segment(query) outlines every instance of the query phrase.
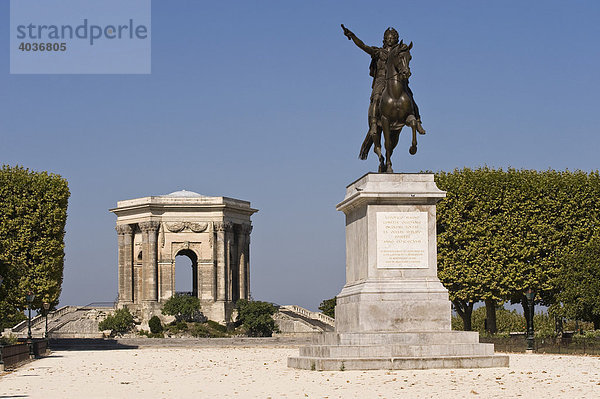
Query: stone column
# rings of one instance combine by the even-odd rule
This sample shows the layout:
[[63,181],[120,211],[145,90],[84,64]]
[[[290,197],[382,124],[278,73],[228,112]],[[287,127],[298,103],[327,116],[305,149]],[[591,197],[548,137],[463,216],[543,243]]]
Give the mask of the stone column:
[[118,234],[118,277],[119,303],[133,303],[133,271],[132,254],[133,230],[129,224],[115,226]]
[[132,227],[128,226],[129,230],[124,236],[123,244],[124,248],[124,262],[125,266],[124,273],[125,288],[124,292],[125,296],[124,300],[127,302],[133,303],[136,299],[134,295],[134,279],[133,275],[134,271],[134,265],[133,246],[134,232]]
[[120,304],[124,299],[124,271],[125,267],[124,260],[124,250],[123,246],[124,234],[122,227],[117,225],[116,229],[118,236],[118,299]]
[[226,279],[226,270],[227,256],[228,256],[226,248],[226,223],[222,222],[214,222],[215,242],[215,250],[216,274],[216,299],[219,301],[226,301],[226,286],[227,288]]
[[250,297],[251,290],[250,289],[250,247],[251,237],[250,237],[253,227],[249,225],[249,228],[246,241],[246,245],[245,268],[245,290],[246,298],[249,299]]
[[225,300],[230,302],[232,299],[232,272],[233,264],[232,266],[233,250],[233,241],[234,239],[233,224],[229,222],[225,222],[225,277],[225,293],[226,291]]
[[244,258],[245,238],[243,231],[245,225],[237,225],[234,230],[235,232],[236,252],[234,260],[234,265],[233,272],[235,275],[231,282],[235,283],[232,288],[233,294],[233,299],[243,299],[243,278],[242,274]]
[[227,275],[226,284],[227,288],[226,301],[233,301],[233,291],[236,287],[233,287],[234,281],[235,280],[233,275],[235,267],[235,259],[237,254],[236,252],[234,240],[235,238],[234,225],[231,223],[227,223],[226,226],[225,237],[227,257],[226,258],[226,277]]
[[239,267],[239,297],[242,299],[248,299],[249,295],[249,252],[250,234],[252,230],[252,225],[242,225],[239,234],[238,243],[239,241],[239,255],[238,259]]
[[212,230],[210,238],[210,244],[212,257],[211,258],[212,263],[211,272],[211,289],[212,301],[216,301],[218,298],[218,258],[217,253],[218,247],[217,231],[215,227],[216,223],[212,223]]
[[142,257],[143,261],[142,272],[142,291],[143,301],[149,301],[154,302],[158,301],[157,268],[158,268],[157,259],[157,234],[160,223],[156,221],[150,221],[146,222],[138,223],[142,232]]

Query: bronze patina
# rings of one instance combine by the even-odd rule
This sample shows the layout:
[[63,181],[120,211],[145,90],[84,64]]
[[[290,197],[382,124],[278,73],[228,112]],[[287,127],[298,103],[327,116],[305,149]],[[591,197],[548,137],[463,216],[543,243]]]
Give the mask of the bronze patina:
[[[411,57],[410,51],[413,45],[412,41],[408,46],[399,40],[398,32],[394,28],[389,28],[384,32],[383,47],[378,47],[365,45],[357,36],[342,24],[343,33],[348,39],[353,41],[357,46],[371,56],[370,74],[373,78],[372,91],[368,114],[369,128],[360,151],[359,158],[365,160],[372,145],[379,159],[379,172],[393,173],[391,158],[394,149],[398,143],[400,131],[406,125],[412,128],[412,144],[408,152],[414,155],[417,151],[417,133],[424,134],[418,107],[414,101],[413,94],[408,85],[408,79],[411,75],[409,64]],[[381,150],[381,136],[383,132],[385,143],[385,158]]]

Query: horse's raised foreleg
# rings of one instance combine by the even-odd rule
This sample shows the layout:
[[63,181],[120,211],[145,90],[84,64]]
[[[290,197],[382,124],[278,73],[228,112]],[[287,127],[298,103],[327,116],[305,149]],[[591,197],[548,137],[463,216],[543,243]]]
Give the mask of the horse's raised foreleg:
[[412,144],[410,148],[409,149],[409,153],[412,155],[416,154],[417,150],[417,123],[416,119],[413,115],[409,115],[407,119],[407,124],[411,127],[412,131]]
[[385,168],[384,172],[389,173],[393,173],[391,157],[393,152],[394,146],[394,141],[391,133],[389,120],[385,117],[382,116],[381,121],[382,119],[382,126],[385,143],[385,152],[386,150],[385,159]]

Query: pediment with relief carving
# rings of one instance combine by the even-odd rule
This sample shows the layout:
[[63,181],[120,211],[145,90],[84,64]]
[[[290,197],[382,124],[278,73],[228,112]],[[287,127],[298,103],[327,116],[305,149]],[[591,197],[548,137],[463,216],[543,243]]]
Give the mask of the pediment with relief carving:
[[187,230],[191,231],[195,233],[200,233],[205,231],[208,227],[208,222],[169,222],[165,224],[167,230],[174,233],[178,233]]

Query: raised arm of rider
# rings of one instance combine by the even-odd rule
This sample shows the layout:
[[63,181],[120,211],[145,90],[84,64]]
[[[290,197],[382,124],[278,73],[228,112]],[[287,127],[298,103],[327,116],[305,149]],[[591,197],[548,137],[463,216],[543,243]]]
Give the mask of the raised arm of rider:
[[349,29],[345,28],[342,24],[342,26],[344,30],[344,34],[354,42],[357,47],[358,47],[370,55],[373,56],[375,52],[374,48],[365,44],[352,32]]
[[373,56],[375,52],[374,48],[363,43],[356,35],[352,34],[351,38],[355,45],[370,55]]

